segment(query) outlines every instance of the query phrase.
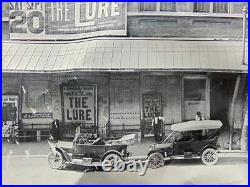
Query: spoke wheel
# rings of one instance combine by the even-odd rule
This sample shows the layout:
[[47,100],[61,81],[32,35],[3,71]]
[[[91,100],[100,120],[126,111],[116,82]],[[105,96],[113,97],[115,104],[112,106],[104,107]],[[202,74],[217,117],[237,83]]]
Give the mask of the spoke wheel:
[[117,154],[113,153],[109,153],[111,154],[106,155],[104,159],[103,160],[103,165],[102,163],[103,167],[105,164],[105,168],[102,169],[105,171],[123,171],[125,168],[125,164],[121,157]]
[[201,161],[202,159],[203,164],[208,165],[214,165],[216,164],[218,160],[218,156],[215,150],[211,148],[207,148],[209,149],[205,149],[202,154],[201,157]]
[[63,165],[63,158],[62,154],[58,151],[56,151],[54,155],[53,152],[50,152],[48,156],[48,160],[49,164],[52,169],[60,169]]
[[149,163],[148,163],[149,165],[148,166],[153,169],[155,169],[163,166],[164,164],[164,158],[162,154],[157,152],[155,153],[150,154],[150,156],[148,158]]

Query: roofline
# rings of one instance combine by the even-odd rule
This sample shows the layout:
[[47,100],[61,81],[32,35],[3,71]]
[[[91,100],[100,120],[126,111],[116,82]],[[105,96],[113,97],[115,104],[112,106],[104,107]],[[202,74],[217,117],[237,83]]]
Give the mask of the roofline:
[[[49,40],[43,41],[45,40],[14,40],[2,41],[3,45],[5,43],[10,43],[36,44],[65,44],[78,43],[91,41],[100,40],[100,41],[103,40],[154,40],[159,41],[157,40],[170,41],[229,41],[242,42],[242,38],[241,37],[237,38],[202,38],[178,37],[131,37],[123,36],[125,37],[118,36],[120,37],[95,37],[82,39],[68,40]],[[246,38],[246,43],[248,40],[248,38]]]
[[187,69],[181,69],[183,68],[175,69],[151,69],[99,69],[101,68],[96,69],[88,68],[84,69],[78,68],[80,69],[61,70],[46,71],[46,70],[41,71],[27,70],[19,70],[21,71],[15,70],[2,70],[2,73],[22,73],[27,74],[31,73],[40,74],[49,73],[47,74],[54,73],[62,73],[81,72],[123,72],[128,73],[132,72],[136,73],[141,72],[183,72],[188,72],[207,73],[232,73],[247,74],[248,72],[248,70],[230,70],[206,69],[191,69],[193,68]]

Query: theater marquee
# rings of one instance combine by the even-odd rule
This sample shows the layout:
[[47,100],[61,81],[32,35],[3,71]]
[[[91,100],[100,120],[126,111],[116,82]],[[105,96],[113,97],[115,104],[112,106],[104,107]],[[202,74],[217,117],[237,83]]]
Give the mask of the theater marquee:
[[70,123],[72,122],[81,124],[94,126],[96,121],[96,86],[94,85],[83,86],[79,85],[65,85],[62,87],[63,101],[63,107],[64,119],[65,123]]
[[120,2],[79,2],[75,3],[71,2],[48,2],[44,3],[40,2],[10,2],[10,38],[13,40],[21,40],[25,39],[34,40],[61,40],[78,39],[97,36],[117,36],[126,35],[126,3]]

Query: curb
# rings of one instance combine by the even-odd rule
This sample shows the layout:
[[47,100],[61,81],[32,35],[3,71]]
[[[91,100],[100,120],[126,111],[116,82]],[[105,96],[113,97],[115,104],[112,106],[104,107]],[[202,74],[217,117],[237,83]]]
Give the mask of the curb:
[[[227,152],[220,152],[218,155],[219,158],[248,158],[248,154],[246,153],[237,153],[233,152],[235,153]],[[12,158],[16,159],[14,158],[45,158],[49,155],[46,154],[42,154],[44,155],[8,155],[2,156],[2,159]],[[141,159],[145,157],[143,156],[135,156],[132,158],[137,159]]]
[[45,158],[49,155],[6,155],[1,157],[3,158],[1,159],[14,158]]

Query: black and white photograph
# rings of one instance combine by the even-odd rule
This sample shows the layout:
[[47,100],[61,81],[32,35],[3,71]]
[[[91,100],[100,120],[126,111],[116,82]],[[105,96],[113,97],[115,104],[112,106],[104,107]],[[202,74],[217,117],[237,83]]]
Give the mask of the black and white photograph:
[[211,185],[248,184],[248,2],[123,2],[2,2],[2,185],[57,185],[120,184]]

